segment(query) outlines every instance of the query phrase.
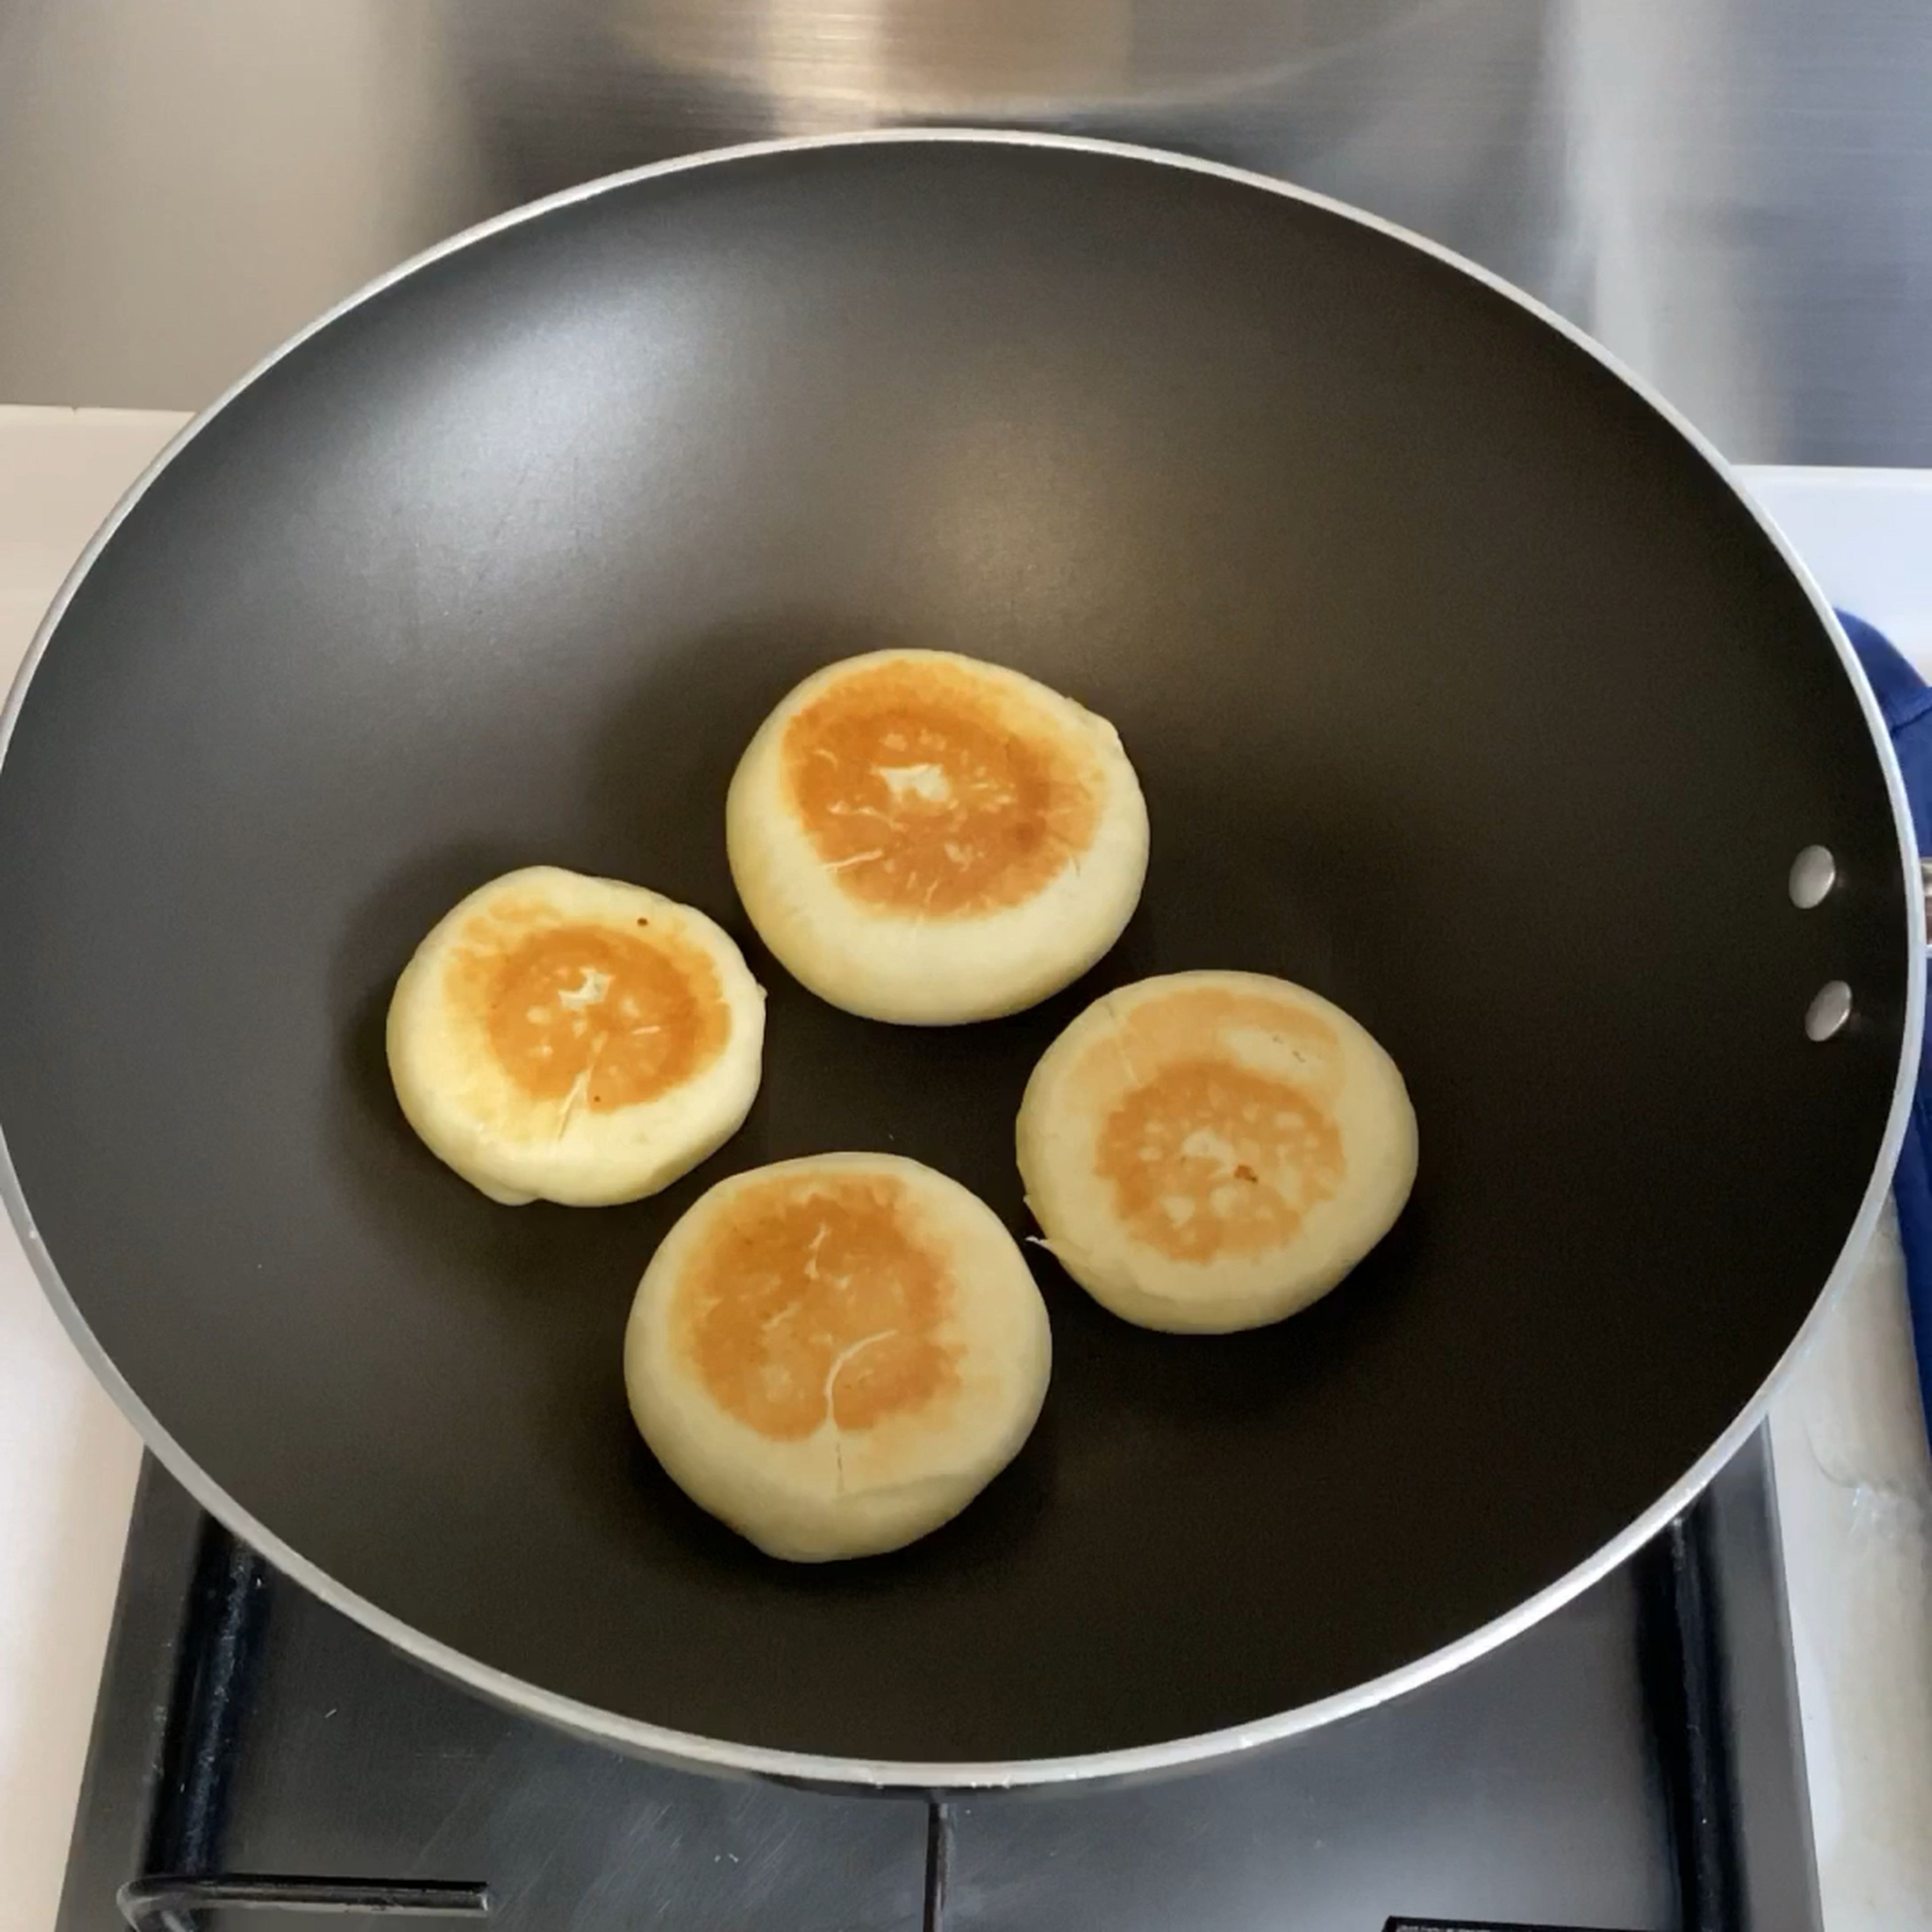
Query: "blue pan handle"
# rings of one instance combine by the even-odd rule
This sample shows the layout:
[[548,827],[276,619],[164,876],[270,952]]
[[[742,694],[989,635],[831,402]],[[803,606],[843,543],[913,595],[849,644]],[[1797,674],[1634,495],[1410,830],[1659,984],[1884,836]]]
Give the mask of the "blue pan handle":
[[[1840,610],[1840,619],[1885,716],[1900,766],[1921,851],[1932,851],[1932,688],[1880,632],[1856,616]],[[1894,1181],[1894,1195],[1904,1254],[1922,1399],[1928,1415],[1932,1415],[1932,1080],[1922,1055],[1919,1080]],[[1921,863],[1928,882],[1928,908],[1932,908],[1932,868]]]

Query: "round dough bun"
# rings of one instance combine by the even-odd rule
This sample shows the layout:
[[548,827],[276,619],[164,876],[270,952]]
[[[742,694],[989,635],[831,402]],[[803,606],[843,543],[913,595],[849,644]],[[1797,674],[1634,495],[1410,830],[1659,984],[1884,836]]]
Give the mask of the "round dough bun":
[[1151,978],[1111,992],[1078,1016],[1045,1053],[1029,1080],[1017,1122],[1018,1159],[1029,1204],[1056,1258],[1098,1301],[1131,1322],[1168,1331],[1228,1332],[1271,1323],[1305,1306],[1332,1288],[1389,1229],[1408,1196],[1418,1161],[1416,1118],[1395,1063],[1364,1028],[1330,1002],[1286,980],[1238,972],[1199,971]]
[[634,1200],[657,1192],[718,1148],[741,1125],[760,1084],[765,998],[730,937],[701,912],[630,884],[538,866],[506,874],[468,896],[428,934],[400,977],[388,1010],[386,1051],[403,1112],[431,1151],[488,1196],[509,1205],[541,1198],[570,1205],[598,1205]]
[[727,798],[727,841],[734,878],[752,921],[776,958],[805,986],[832,1004],[869,1018],[941,1025],[994,1017],[1028,1006],[1078,978],[1113,945],[1136,908],[1147,868],[1148,820],[1138,782],[1112,724],[1022,674],[950,653],[901,649],[832,664],[796,687],[759,728],[739,764]]
[[1012,1460],[1034,1426],[1049,1378],[1052,1342],[1045,1305],[1020,1250],[992,1210],[952,1179],[907,1158],[844,1152],[781,1162],[734,1175],[707,1191],[672,1228],[643,1276],[628,1325],[624,1366],[636,1425],[667,1472],[692,1499],[773,1556],[806,1562],[867,1555],[903,1546],[952,1518]]

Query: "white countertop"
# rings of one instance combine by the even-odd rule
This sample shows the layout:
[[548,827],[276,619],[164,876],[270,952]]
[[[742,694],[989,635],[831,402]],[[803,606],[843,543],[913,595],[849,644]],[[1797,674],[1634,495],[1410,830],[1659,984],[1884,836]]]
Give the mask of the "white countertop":
[[[1912,1370],[1897,1242],[1888,1228],[1773,1412],[1774,1438],[1827,1932],[1932,1932],[1932,1471]],[[137,1440],[81,1364],[42,1298],[10,1229],[0,1228],[0,1932],[48,1932],[53,1924],[140,1454]],[[4,686],[68,566],[122,490],[183,419],[160,413],[0,408],[0,686]],[[1830,595],[1885,628],[1923,668],[1932,671],[1932,472],[1754,470],[1746,478],[1789,532]]]

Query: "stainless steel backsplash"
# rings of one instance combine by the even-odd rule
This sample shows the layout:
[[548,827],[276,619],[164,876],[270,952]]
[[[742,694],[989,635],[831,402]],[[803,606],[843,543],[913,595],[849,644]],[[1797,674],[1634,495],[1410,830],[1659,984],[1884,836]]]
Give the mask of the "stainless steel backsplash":
[[0,0],[0,400],[199,405],[315,311],[419,247],[501,208],[616,167],[734,140],[912,122],[1040,126],[1117,135],[1232,160],[1321,188],[1410,225],[1486,262],[1573,316],[1652,379],[1740,460],[1932,464],[1932,0]]

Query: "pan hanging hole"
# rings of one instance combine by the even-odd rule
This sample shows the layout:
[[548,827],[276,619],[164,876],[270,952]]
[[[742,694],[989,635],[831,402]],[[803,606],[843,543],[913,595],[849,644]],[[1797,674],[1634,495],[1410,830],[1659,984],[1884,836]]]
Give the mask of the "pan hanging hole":
[[1826,1042],[1839,1033],[1851,1018],[1853,1009],[1852,997],[1849,985],[1840,980],[1833,980],[1822,986],[1812,1000],[1804,1018],[1807,1036],[1815,1042]]
[[1793,905],[1802,910],[1810,910],[1819,905],[1832,890],[1837,881],[1836,861],[1830,850],[1815,844],[1802,850],[1792,865],[1788,880],[1788,890]]

